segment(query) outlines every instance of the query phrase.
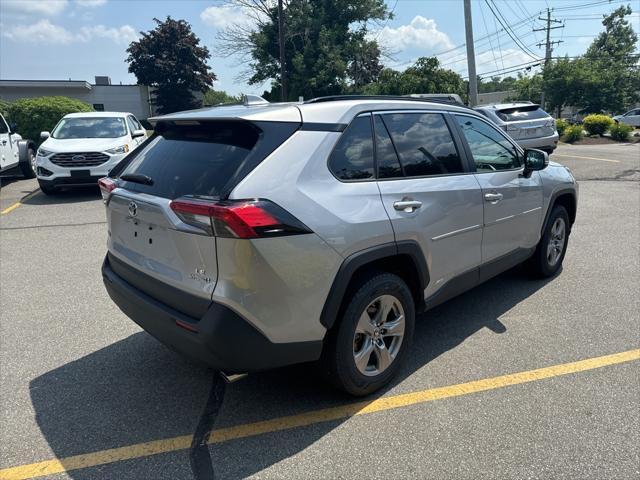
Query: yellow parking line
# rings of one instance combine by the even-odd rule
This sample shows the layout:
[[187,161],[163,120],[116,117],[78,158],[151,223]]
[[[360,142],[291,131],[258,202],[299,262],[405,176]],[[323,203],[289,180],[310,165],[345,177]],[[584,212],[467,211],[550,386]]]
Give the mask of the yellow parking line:
[[[330,421],[348,418],[352,416],[369,414],[428,402],[537,381],[564,375],[581,372],[640,359],[640,348],[624,352],[568,363],[459,384],[353,403],[279,418],[214,430],[208,443],[218,443]],[[59,459],[53,459],[31,464],[12,467],[0,470],[0,480],[21,480],[116,462],[187,449],[191,446],[192,434],[166,439],[158,440]]]
[[25,196],[19,201],[13,204],[0,212],[0,215],[4,215],[9,213],[17,208],[22,205],[23,202],[31,198],[33,195],[39,191],[39,189],[36,189]]
[[594,157],[584,156],[570,155],[566,155],[554,153],[552,156],[555,157],[577,158],[585,159],[615,163],[620,163],[620,161],[619,160],[611,159],[607,159]]

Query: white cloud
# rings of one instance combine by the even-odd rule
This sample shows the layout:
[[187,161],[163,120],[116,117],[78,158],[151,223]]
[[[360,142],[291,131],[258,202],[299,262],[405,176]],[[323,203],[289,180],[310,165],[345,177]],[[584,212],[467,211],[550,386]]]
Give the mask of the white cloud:
[[426,18],[419,15],[414,17],[408,25],[402,25],[396,28],[385,26],[382,30],[370,32],[370,38],[378,40],[382,45],[387,47],[394,51],[400,51],[407,48],[415,47],[427,50],[449,48],[453,46],[451,41],[445,33],[438,30],[436,22],[432,19]]
[[232,25],[243,25],[248,26],[255,23],[254,19],[246,11],[241,8],[230,6],[211,6],[202,11],[200,15],[201,20],[205,25],[219,29],[224,29]]
[[130,25],[125,25],[120,27],[112,28],[105,27],[104,25],[95,25],[97,26],[85,27],[81,27],[80,31],[77,35],[78,39],[82,41],[89,41],[95,38],[105,38],[119,44],[127,44],[137,39],[138,35],[137,31]]
[[77,33],[73,33],[61,26],[53,24],[48,20],[44,19],[34,24],[26,26],[14,26],[4,30],[2,35],[11,40],[27,43],[40,43],[69,44],[75,42],[88,42],[95,39],[107,39],[119,44],[127,44],[139,37],[136,31],[131,25],[125,25],[120,27],[108,28],[103,25],[87,26],[81,27]]
[[84,7],[96,7],[101,6],[107,3],[107,0],[76,0],[76,2],[79,6]]
[[68,5],[68,0],[2,0],[2,7],[8,11],[24,14],[36,14],[50,16],[56,15],[62,12]]
[[41,20],[34,24],[26,26],[19,25],[10,27],[4,30],[3,35],[11,40],[29,43],[42,43],[67,44],[74,41],[74,35],[63,27],[52,24],[50,20]]

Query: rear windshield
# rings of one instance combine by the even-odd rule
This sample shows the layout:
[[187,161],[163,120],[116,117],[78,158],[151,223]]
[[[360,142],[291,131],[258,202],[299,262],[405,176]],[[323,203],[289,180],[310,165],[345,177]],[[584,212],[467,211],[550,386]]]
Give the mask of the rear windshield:
[[92,117],[80,118],[77,117],[73,118],[65,118],[61,120],[52,133],[52,137],[56,139],[104,138],[117,138],[127,135],[125,123],[125,119],[120,117]]
[[180,125],[161,125],[157,127],[155,135],[119,174],[135,174],[149,176],[154,184],[148,185],[129,181],[121,183],[124,188],[134,191],[172,199],[187,195],[218,198],[226,185],[241,167],[258,142],[260,130],[250,123],[237,121],[192,123]]
[[506,122],[526,120],[531,120],[549,118],[549,115],[537,105],[531,105],[527,106],[522,106],[513,108],[498,110],[496,113],[500,119]]

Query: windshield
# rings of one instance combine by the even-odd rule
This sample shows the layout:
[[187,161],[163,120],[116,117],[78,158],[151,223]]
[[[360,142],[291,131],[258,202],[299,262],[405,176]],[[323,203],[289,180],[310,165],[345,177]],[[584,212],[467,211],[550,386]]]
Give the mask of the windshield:
[[56,139],[102,138],[116,138],[124,136],[127,134],[124,118],[114,117],[86,117],[82,118],[66,118],[61,120],[52,133],[52,137]]
[[506,122],[525,120],[529,120],[549,118],[549,115],[537,105],[529,105],[527,106],[523,106],[499,110],[496,113],[500,119]]

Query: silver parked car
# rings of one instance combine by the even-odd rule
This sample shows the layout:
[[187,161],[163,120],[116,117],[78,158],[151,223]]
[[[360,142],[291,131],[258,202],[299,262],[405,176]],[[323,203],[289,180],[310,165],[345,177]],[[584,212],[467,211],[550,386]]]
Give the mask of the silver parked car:
[[484,115],[506,132],[523,148],[535,148],[543,150],[550,154],[557,147],[559,136],[556,129],[554,119],[543,110],[539,105],[528,102],[510,103],[478,106],[474,109]]
[[339,387],[355,395],[369,394],[392,380],[410,349],[416,314],[422,312],[526,260],[536,276],[552,276],[560,270],[577,209],[577,185],[568,168],[549,162],[546,152],[524,149],[479,113],[458,104],[396,97],[325,97],[301,103],[228,106],[177,113],[151,119],[156,132],[100,182],[108,218],[108,252],[101,270],[108,293],[121,310],[156,338],[172,348],[227,373],[241,373],[318,360],[326,376]]
[[624,114],[612,117],[616,123],[621,123],[629,125],[640,129],[640,107],[629,111]]

